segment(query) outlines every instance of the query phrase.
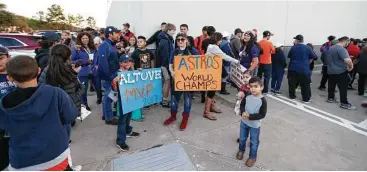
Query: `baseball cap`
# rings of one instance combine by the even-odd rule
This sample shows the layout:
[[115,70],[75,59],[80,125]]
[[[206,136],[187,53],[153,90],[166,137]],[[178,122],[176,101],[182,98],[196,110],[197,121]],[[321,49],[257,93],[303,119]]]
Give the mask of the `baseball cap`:
[[296,36],[292,39],[300,40],[298,41],[303,41],[304,39],[303,35],[300,35],[300,34]]
[[112,32],[118,33],[122,31],[113,26],[110,26],[106,27],[104,34],[105,32],[105,36],[107,36],[112,33],[114,33]]
[[4,47],[5,46],[0,45],[0,55],[9,55],[9,51],[8,48]]
[[45,41],[53,41],[55,42],[60,40],[62,38],[55,32],[45,32],[43,35],[42,40]]
[[129,28],[130,28],[130,24],[128,23],[124,23],[123,26],[125,26]]
[[273,36],[274,34],[267,30],[263,32],[263,36],[265,37],[269,36]]
[[126,55],[121,55],[119,61],[121,62],[125,62],[123,63],[130,61],[134,61],[131,57],[125,54]]
[[276,42],[274,46],[276,48],[282,47],[284,45],[282,43],[278,42]]
[[238,33],[244,33],[240,28],[236,28],[238,29],[235,29],[234,34],[236,35]]

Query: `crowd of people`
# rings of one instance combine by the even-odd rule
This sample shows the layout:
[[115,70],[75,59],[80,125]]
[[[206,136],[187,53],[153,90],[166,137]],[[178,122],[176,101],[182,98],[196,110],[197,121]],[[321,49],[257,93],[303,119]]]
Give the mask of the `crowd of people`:
[[[102,103],[102,118],[106,125],[117,125],[116,145],[123,151],[128,151],[129,147],[126,143],[126,138],[140,137],[140,133],[134,132],[130,122],[132,113],[123,113],[123,109],[108,94],[119,91],[118,82],[120,78],[118,72],[156,68],[162,68],[162,107],[170,108],[170,115],[162,124],[166,126],[174,123],[177,119],[178,107],[182,94],[184,101],[182,120],[178,128],[182,131],[187,127],[195,92],[175,90],[173,86],[175,78],[174,61],[176,56],[185,55],[220,55],[223,60],[221,89],[218,93],[229,95],[226,87],[230,84],[238,89],[235,113],[241,117],[238,152],[235,158],[242,160],[246,145],[246,140],[250,137],[250,153],[245,165],[252,167],[256,162],[261,122],[267,112],[267,102],[264,95],[270,93],[279,94],[285,69],[288,65],[289,98],[296,99],[296,89],[300,86],[303,103],[310,103],[311,95],[311,80],[314,63],[318,58],[312,44],[304,44],[304,35],[295,35],[294,44],[288,54],[288,64],[280,43],[273,44],[270,40],[273,35],[270,31],[264,31],[261,40],[258,40],[258,30],[254,29],[245,32],[238,28],[231,34],[217,32],[214,26],[203,26],[202,35],[195,37],[189,36],[189,26],[185,24],[180,25],[180,32],[176,34],[176,28],[174,24],[163,22],[159,30],[148,39],[142,35],[138,36],[131,32],[129,23],[123,24],[123,32],[112,25],[99,30],[96,36],[90,28],[79,33],[75,41],[71,39],[70,33],[64,31],[61,36],[51,32],[45,33],[34,58],[23,56],[10,57],[6,47],[0,47],[0,73],[1,85],[0,118],[1,140],[1,169],[18,170],[80,170],[82,166],[73,166],[69,147],[70,143],[71,128],[80,116],[82,107],[89,111],[87,91],[96,91],[98,105]],[[323,66],[322,70],[323,74],[319,89],[324,91],[328,81],[328,102],[332,103],[337,102],[335,98],[335,88],[338,84],[340,96],[340,108],[355,109],[347,100],[347,90],[351,88],[357,72],[359,76],[358,93],[363,96],[367,71],[362,66],[367,65],[367,48],[361,40],[355,39],[350,43],[349,37],[342,37],[336,40],[335,36],[330,36],[328,42],[321,47]],[[222,113],[214,99],[216,91],[200,91],[203,106],[203,117],[209,120],[218,120],[214,113]],[[234,84],[229,76],[231,64],[241,65],[247,69],[243,74],[243,85],[239,86]],[[146,48],[149,44],[156,44],[156,52]],[[117,116],[113,113],[114,106],[121,113]]]

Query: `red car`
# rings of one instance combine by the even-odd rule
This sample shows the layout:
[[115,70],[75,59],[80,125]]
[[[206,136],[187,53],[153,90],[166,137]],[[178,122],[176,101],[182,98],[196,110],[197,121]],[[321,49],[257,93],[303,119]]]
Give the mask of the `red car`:
[[11,50],[34,50],[40,47],[38,43],[38,41],[43,37],[41,36],[28,35],[14,34],[10,34],[4,33],[6,34],[0,34],[0,44],[6,47]]

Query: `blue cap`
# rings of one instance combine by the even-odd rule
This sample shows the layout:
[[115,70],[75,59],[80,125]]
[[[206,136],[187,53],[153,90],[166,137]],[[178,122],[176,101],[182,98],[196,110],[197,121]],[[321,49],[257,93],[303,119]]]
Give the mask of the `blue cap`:
[[61,39],[60,35],[55,32],[45,32],[43,35],[43,40],[46,41],[51,41],[55,42],[60,40]]
[[121,55],[120,58],[119,62],[120,61],[121,62],[125,62],[123,63],[130,61],[134,61],[130,56],[126,55]]
[[300,34],[296,36],[292,39],[294,39],[299,41],[303,41],[304,39],[303,35]]
[[121,32],[122,31],[113,26],[109,26],[105,28],[105,35],[106,37],[110,34],[114,32],[117,33]]

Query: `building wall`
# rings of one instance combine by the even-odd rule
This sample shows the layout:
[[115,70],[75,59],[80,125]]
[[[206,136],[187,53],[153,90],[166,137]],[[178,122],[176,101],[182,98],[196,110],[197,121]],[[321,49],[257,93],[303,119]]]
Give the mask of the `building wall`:
[[357,38],[367,38],[367,12],[365,9],[367,6],[367,1],[326,1],[322,2],[316,1],[238,1],[229,2],[225,1],[216,1],[212,2],[208,1],[113,1],[111,3],[106,23],[121,28],[123,23],[129,22],[132,27],[132,31],[138,35],[150,36],[160,28],[160,23],[165,22],[169,22],[175,24],[178,30],[179,25],[185,23],[189,25],[189,35],[196,36],[200,35],[202,27],[206,25],[212,25],[220,32],[226,31],[231,33],[238,27],[244,30],[250,30],[256,27],[259,31],[259,38],[264,30],[269,30],[274,33],[273,42],[279,42],[288,45],[292,45],[293,37],[298,34],[303,34],[305,38],[305,42],[309,42],[317,45],[325,42],[328,35],[332,34],[338,37],[343,36],[347,36]]

